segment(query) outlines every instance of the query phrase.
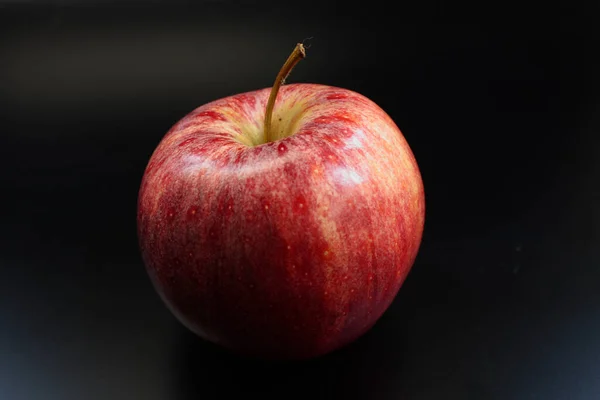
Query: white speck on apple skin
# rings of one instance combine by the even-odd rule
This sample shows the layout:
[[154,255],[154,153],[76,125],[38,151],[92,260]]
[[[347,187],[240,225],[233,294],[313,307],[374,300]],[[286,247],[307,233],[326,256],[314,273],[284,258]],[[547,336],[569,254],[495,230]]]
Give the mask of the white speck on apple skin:
[[363,147],[363,143],[362,143],[365,137],[365,132],[361,129],[356,129],[353,135],[345,141],[345,148],[348,149],[359,149]]
[[358,185],[362,183],[364,179],[354,168],[345,166],[334,168],[331,172],[333,179],[343,185]]

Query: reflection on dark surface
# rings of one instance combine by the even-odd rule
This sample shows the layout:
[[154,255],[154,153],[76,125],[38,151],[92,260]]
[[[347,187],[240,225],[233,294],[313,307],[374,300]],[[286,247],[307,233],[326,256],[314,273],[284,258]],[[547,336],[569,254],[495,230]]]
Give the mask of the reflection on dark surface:
[[[196,399],[259,394],[264,398],[304,398],[322,395],[362,399],[600,399],[600,252],[600,207],[599,65],[588,56],[598,47],[593,25],[583,17],[558,24],[533,19],[523,23],[440,24],[403,21],[386,11],[324,7],[321,12],[283,12],[248,5],[234,9],[218,1],[206,7],[88,8],[5,8],[0,14],[0,176],[2,220],[0,230],[0,399]],[[419,162],[426,190],[427,219],[423,244],[415,266],[391,308],[370,332],[351,346],[319,359],[292,365],[242,359],[195,338],[170,315],[151,286],[138,254],[135,221],[137,191],[148,157],[171,125],[198,105],[235,93],[269,86],[295,42],[313,36],[307,59],[295,69],[289,81],[323,83],[356,90],[380,104],[401,127]]]

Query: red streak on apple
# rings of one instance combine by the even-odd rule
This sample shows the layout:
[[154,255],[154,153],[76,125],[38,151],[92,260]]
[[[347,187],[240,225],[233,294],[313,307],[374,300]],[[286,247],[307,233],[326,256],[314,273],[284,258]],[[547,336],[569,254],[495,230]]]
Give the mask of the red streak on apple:
[[419,169],[407,141],[389,116],[371,100],[350,90],[315,84],[290,84],[280,88],[273,115],[274,142],[262,143],[264,114],[270,88],[224,98],[197,108],[172,127],[152,155],[142,180],[138,203],[138,232],[142,256],[154,285],[167,305],[182,323],[203,338],[240,353],[275,358],[308,358],[322,355],[349,344],[369,330],[391,304],[415,260],[422,237],[425,213],[424,190]]

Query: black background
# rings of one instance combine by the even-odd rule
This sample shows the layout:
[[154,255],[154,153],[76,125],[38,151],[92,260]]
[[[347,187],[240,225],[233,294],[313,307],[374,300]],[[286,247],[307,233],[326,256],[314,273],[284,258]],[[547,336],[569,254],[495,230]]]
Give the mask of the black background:
[[[468,23],[459,23],[465,13],[483,11],[418,3],[395,10],[367,2],[354,6],[319,2],[269,3],[209,1],[192,6],[179,2],[97,4],[92,6],[6,5],[0,6],[0,399],[208,399],[258,395],[262,398],[457,399],[600,399],[600,206],[600,64],[596,59],[600,43],[595,21],[598,13],[590,7],[490,9]],[[268,87],[296,42],[310,37],[308,56],[294,71],[287,82],[315,82],[348,88],[366,95],[384,108],[402,129],[420,165],[426,190],[427,214],[425,234],[417,262],[391,308],[369,333],[347,348],[313,361],[283,364],[242,359],[197,339],[177,322],[155,294],[139,257],[135,227],[136,201],[141,177],[152,151],[173,123],[197,106],[231,94]]]

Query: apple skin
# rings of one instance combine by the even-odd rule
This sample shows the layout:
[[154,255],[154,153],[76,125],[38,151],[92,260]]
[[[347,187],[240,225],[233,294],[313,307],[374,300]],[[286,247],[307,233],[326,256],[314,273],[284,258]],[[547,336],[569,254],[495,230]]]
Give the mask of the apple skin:
[[424,189],[418,165],[406,140],[391,118],[371,100],[351,90],[309,83],[284,85],[279,91],[273,114],[274,141],[254,146],[262,137],[265,108],[271,88],[226,97],[199,107],[177,122],[167,133],[150,158],[139,191],[137,222],[140,250],[153,285],[178,320],[201,337],[237,353],[263,358],[304,359],[319,356],[349,344],[369,330],[391,304],[414,262],[421,242],[425,215]]

